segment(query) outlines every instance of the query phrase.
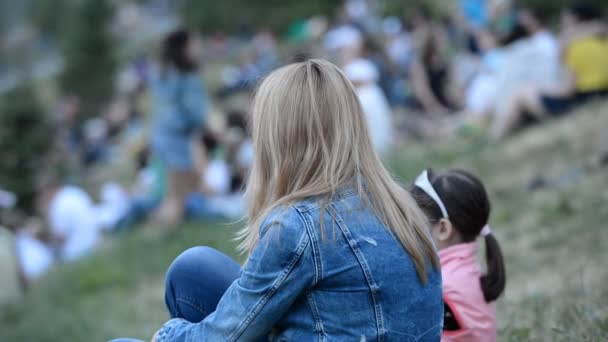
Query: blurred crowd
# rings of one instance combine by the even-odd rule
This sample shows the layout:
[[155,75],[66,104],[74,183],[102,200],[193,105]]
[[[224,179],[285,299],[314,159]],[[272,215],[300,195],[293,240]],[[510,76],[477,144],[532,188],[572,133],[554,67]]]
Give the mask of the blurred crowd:
[[[374,122],[379,126],[373,136],[391,136],[398,138],[408,134],[424,138],[435,138],[473,129],[497,141],[504,138],[523,125],[540,121],[550,116],[566,113],[579,104],[608,95],[608,47],[606,21],[601,8],[582,2],[562,9],[560,13],[550,13],[540,7],[518,5],[515,1],[500,0],[490,1],[455,1],[460,6],[446,15],[433,14],[422,7],[409,10],[402,17],[374,18],[367,9],[357,12],[346,6],[344,14],[321,38],[321,44],[326,53],[343,68],[360,93],[359,84],[363,81],[376,86],[381,90],[381,99],[371,96],[366,90],[359,94],[362,104],[370,114],[370,126],[374,131]],[[399,130],[398,134],[381,129],[377,121],[385,120],[378,112],[386,103],[393,109],[390,126]],[[366,1],[353,1],[347,3],[365,5]]]
[[56,168],[41,171],[36,183],[38,219],[20,214],[10,193],[0,191],[1,223],[12,232],[3,232],[0,241],[13,241],[15,266],[26,282],[36,279],[58,262],[70,262],[88,253],[100,243],[103,234],[124,230],[150,220],[172,231],[185,219],[237,220],[246,213],[243,186],[252,158],[252,145],[247,128],[251,94],[260,78],[279,65],[314,57],[327,58],[342,68],[354,87],[366,115],[373,142],[379,154],[387,154],[395,144],[406,139],[433,139],[474,131],[498,140],[509,136],[515,129],[571,110],[582,103],[608,95],[608,29],[600,8],[583,3],[562,9],[562,13],[552,14],[507,0],[454,0],[454,8],[438,13],[420,6],[395,16],[383,17],[378,14],[376,1],[347,0],[332,20],[319,15],[292,23],[280,45],[278,35],[265,28],[230,35],[176,30],[165,35],[156,54],[142,55],[123,66],[116,77],[116,93],[100,115],[82,114],[77,94],[64,94],[51,112],[54,148],[50,163],[77,169],[85,176],[93,170],[126,164],[133,171],[127,179],[109,177],[92,189],[78,186]]

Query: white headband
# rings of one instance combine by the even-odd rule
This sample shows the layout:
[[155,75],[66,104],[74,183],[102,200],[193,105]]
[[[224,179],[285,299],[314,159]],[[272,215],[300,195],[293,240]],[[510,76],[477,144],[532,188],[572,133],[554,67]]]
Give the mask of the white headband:
[[428,177],[428,171],[424,170],[416,179],[414,185],[422,190],[433,199],[440,209],[443,216],[442,218],[449,218],[447,210],[441,199],[433,187]]

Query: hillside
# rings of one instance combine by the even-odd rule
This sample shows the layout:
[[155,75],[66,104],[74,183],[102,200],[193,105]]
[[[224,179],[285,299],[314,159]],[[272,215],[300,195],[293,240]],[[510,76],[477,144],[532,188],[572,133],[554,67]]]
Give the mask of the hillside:
[[[608,235],[602,231],[608,219],[608,160],[605,154],[608,149],[608,103],[593,103],[562,119],[528,128],[504,143],[499,144],[489,143],[479,136],[462,137],[432,144],[409,144],[398,149],[389,160],[390,167],[401,180],[411,180],[425,167],[459,167],[479,173],[489,189],[493,203],[491,222],[506,255],[508,278],[506,295],[498,303],[501,341],[554,340],[581,340],[596,341],[608,339],[608,245]],[[20,304],[0,313],[0,341],[99,341],[118,336],[129,336],[147,339],[166,319],[163,297],[163,274],[172,259],[181,251],[193,245],[210,245],[234,255],[234,243],[231,239],[239,224],[190,223],[183,226],[179,234],[171,239],[162,239],[154,232],[159,227],[146,227],[111,237],[96,255],[76,264],[63,266],[33,287]]]

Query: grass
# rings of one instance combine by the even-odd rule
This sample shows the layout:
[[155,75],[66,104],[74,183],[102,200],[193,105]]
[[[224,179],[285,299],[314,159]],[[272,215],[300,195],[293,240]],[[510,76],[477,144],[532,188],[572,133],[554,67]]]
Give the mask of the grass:
[[[608,246],[608,236],[603,230],[608,217],[608,168],[599,164],[600,152],[608,150],[608,104],[591,104],[566,118],[524,130],[503,144],[491,144],[478,137],[462,137],[432,144],[414,144],[403,146],[390,157],[388,164],[396,176],[406,183],[428,166],[438,169],[453,167],[468,169],[480,175],[489,189],[493,203],[492,224],[505,253],[508,275],[507,291],[497,304],[500,341],[602,341],[608,339]],[[163,273],[173,258],[186,248],[196,245],[210,245],[234,256],[234,243],[231,239],[238,226],[213,223],[189,223],[182,226],[180,233],[170,240],[158,238],[149,233],[156,227],[147,227],[110,238],[98,253],[76,264],[64,265],[34,286],[17,305],[4,309],[0,314],[0,341],[97,341],[119,336],[129,336],[147,339],[167,319],[163,301]],[[539,175],[550,186],[534,191],[529,190],[528,186]]]
[[[115,236],[104,245],[98,253],[76,264],[64,265],[33,287],[18,306],[10,307],[1,316],[0,341],[56,341],[59,337],[63,341],[99,341],[120,335],[146,337],[167,318],[163,308],[163,273],[173,259],[186,248],[197,245],[212,245],[234,256],[231,238],[236,228],[232,225],[188,223],[181,227],[181,233],[170,239],[162,240],[142,230]],[[148,231],[158,227],[146,227]]]

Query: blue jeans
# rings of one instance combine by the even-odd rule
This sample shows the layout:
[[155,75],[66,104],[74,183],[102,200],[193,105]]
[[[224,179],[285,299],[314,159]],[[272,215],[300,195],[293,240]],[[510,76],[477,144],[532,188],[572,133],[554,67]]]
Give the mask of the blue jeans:
[[166,276],[165,301],[171,318],[181,318],[194,323],[202,321],[206,316],[215,311],[221,297],[231,284],[239,277],[240,265],[228,256],[210,247],[193,247],[180,254],[170,266]]
[[[190,248],[179,255],[170,266],[166,274],[165,293],[165,302],[171,318],[181,318],[193,323],[201,322],[206,316],[215,311],[221,297],[228,288],[239,276],[241,266],[231,258],[211,247],[201,246]],[[139,342],[139,340],[124,338],[118,338],[110,342]]]

